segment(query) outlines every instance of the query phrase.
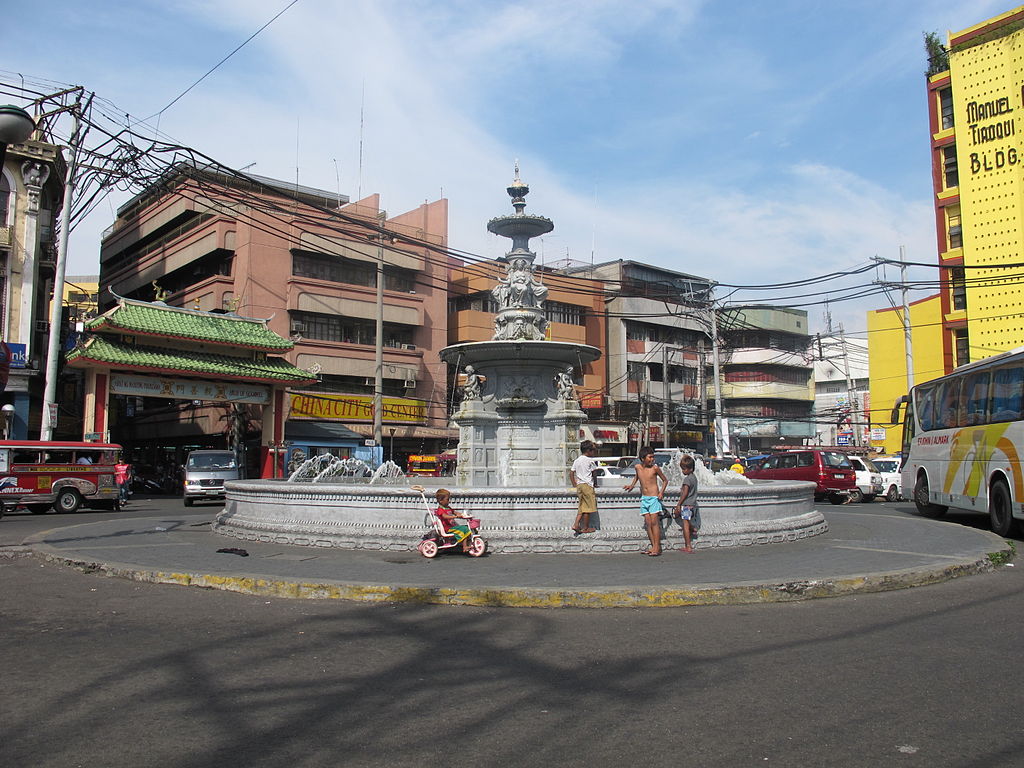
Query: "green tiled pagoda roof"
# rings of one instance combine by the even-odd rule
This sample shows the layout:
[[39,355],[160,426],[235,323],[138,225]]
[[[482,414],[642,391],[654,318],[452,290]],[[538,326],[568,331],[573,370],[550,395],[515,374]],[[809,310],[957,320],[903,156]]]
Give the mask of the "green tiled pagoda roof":
[[94,332],[106,331],[199,341],[272,352],[290,350],[295,344],[267,328],[265,321],[222,314],[205,312],[121,299],[119,305],[87,323],[87,329]]
[[150,372],[170,372],[222,377],[231,380],[275,382],[308,382],[317,380],[315,376],[279,358],[269,358],[264,361],[206,353],[190,352],[131,345],[102,336],[94,336],[82,346],[72,351],[67,358],[68,363],[76,367],[88,367],[84,364],[91,362],[118,368]]

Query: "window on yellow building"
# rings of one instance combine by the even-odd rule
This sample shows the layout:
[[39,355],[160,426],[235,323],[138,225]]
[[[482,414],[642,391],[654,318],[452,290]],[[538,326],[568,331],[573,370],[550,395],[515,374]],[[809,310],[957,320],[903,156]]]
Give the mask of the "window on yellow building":
[[940,127],[942,130],[952,128],[954,124],[953,100],[951,86],[938,90],[940,121]]
[[955,366],[960,367],[970,362],[968,329],[959,329],[954,331],[955,353]]
[[959,206],[954,206],[946,210],[947,224],[947,236],[948,250],[962,247],[963,243],[960,209]]
[[955,143],[942,148],[943,172],[944,186],[947,190],[958,186],[958,170]]
[[963,267],[954,267],[949,270],[951,289],[951,302],[953,310],[967,310],[967,296],[965,276],[965,271]]

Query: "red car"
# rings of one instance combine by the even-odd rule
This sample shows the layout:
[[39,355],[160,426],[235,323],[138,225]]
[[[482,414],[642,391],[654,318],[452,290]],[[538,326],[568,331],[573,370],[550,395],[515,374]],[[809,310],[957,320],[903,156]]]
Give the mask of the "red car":
[[815,490],[815,501],[821,501],[827,498],[834,504],[842,504],[849,500],[851,491],[857,487],[855,471],[845,454],[837,451],[814,449],[806,449],[773,454],[763,461],[758,468],[747,470],[746,477],[753,479],[784,480],[800,480],[814,482],[817,486]]

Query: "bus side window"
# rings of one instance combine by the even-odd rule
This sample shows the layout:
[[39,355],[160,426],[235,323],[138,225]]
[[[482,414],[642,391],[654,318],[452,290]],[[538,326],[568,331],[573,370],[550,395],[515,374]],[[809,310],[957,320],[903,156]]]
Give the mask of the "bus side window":
[[18,450],[14,452],[13,459],[13,464],[34,464],[39,463],[39,454],[37,451],[23,450]]
[[[901,445],[901,449],[904,459],[909,455],[916,432],[916,425],[912,410],[911,403],[907,403],[905,407],[903,422],[903,432]],[[914,400],[916,403],[916,393],[913,393]]]
[[935,387],[918,389],[918,395],[915,399],[918,420],[923,431],[928,431],[936,428],[934,423],[933,414],[933,408],[936,391]]
[[954,428],[958,426],[958,408],[962,378],[954,378],[946,381],[940,388],[941,396],[936,402],[941,403],[935,418],[937,428]]
[[964,408],[964,414],[960,423],[965,426],[981,425],[987,423],[987,411],[990,375],[989,371],[979,371],[968,376],[964,384],[962,403]]
[[1024,368],[1014,367],[997,368],[993,375],[991,409],[993,422],[1015,421],[1021,418],[1022,383],[1024,385]]
[[47,464],[67,464],[71,463],[71,456],[70,452],[62,451],[58,451],[54,452],[51,452],[46,455],[45,462]]

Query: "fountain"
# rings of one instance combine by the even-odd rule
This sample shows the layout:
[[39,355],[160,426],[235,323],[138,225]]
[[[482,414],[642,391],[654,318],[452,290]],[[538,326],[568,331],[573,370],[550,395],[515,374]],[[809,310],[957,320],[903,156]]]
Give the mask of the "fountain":
[[[503,259],[506,271],[492,292],[499,306],[492,340],[457,344],[441,350],[440,357],[464,377],[461,404],[452,417],[460,432],[453,506],[481,519],[491,552],[610,552],[639,550],[645,539],[636,492],[628,495],[620,488],[598,490],[598,514],[590,519],[599,532],[574,538],[570,529],[577,505],[575,490],[569,486],[568,471],[579,452],[580,425],[587,419],[575,394],[575,376],[600,357],[600,350],[589,345],[547,340],[543,303],[548,291],[534,272],[535,254],[529,250],[529,239],[553,231],[551,219],[524,213],[529,187],[519,179],[518,163],[513,183],[507,188],[515,213],[490,220],[487,230],[512,240],[512,248]],[[289,544],[360,549],[414,550],[423,532],[424,502],[392,468],[378,470],[370,482],[358,482],[344,460],[315,457],[298,468],[287,481],[249,480],[226,482],[227,502],[213,525],[216,532],[245,539]],[[823,516],[813,508],[813,483],[758,481],[714,475],[700,465],[698,475],[703,526],[694,547],[724,547],[795,540],[827,531]],[[681,477],[676,456],[669,468],[670,488],[677,489]]]

